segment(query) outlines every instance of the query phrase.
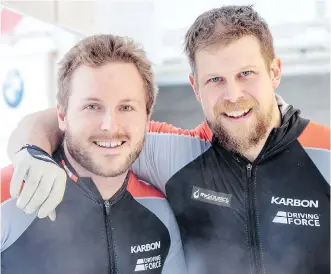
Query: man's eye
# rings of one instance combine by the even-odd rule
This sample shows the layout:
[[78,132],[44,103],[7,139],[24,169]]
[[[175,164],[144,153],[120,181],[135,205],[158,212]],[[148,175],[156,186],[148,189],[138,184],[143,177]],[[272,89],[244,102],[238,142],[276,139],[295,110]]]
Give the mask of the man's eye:
[[252,71],[243,71],[245,72],[241,72],[240,75],[241,76],[245,77],[251,75],[252,73]]
[[94,105],[89,105],[85,108],[89,110],[97,110],[100,108],[98,106]]
[[220,82],[221,81],[221,77],[214,77],[210,79],[211,82],[216,83]]
[[130,111],[134,109],[130,106],[128,105],[123,105],[122,107],[121,105],[121,110],[124,111]]

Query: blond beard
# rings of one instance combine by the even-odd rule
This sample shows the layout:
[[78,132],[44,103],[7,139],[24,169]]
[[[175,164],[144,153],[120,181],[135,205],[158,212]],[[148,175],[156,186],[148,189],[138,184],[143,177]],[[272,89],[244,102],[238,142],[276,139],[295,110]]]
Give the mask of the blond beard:
[[[135,148],[127,157],[124,164],[119,168],[115,170],[107,169],[109,170],[102,170],[97,164],[94,160],[84,148],[79,143],[74,141],[72,136],[69,131],[66,130],[64,140],[66,144],[69,153],[72,158],[82,167],[86,170],[96,175],[103,177],[116,177],[126,172],[137,158],[142,150],[144,143],[145,136],[138,142]],[[109,164],[111,167],[111,162]]]
[[[220,116],[222,112],[218,112],[216,118],[216,122],[207,121],[214,134],[217,139],[218,143],[226,149],[232,151],[236,153],[243,154],[248,150],[253,147],[257,146],[266,136],[270,128],[272,123],[273,109],[273,104],[271,104],[269,110],[264,114],[260,111],[256,111],[257,122],[253,125],[252,129],[248,131],[244,128],[243,129],[239,129],[236,136],[232,134],[219,122],[217,120],[220,120]],[[236,108],[235,110],[251,108],[247,107],[248,103],[244,104],[242,103],[240,108]],[[257,104],[250,104],[250,107],[254,105],[254,109],[256,109]],[[244,107],[242,106],[247,105]]]

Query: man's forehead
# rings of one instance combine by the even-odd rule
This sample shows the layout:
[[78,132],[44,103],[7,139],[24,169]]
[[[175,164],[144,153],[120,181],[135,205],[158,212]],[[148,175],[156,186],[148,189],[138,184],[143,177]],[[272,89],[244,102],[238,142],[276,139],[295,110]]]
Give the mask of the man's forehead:
[[90,66],[83,64],[76,68],[73,73],[72,78],[81,78],[89,80],[101,79],[103,78],[107,80],[113,80],[111,79],[117,80],[120,76],[120,78],[127,77],[133,77],[136,79],[142,78],[137,68],[133,63],[115,62],[108,62],[103,65],[95,67]]
[[139,87],[143,87],[143,80],[141,76],[133,64],[124,64],[125,66],[115,66],[89,67],[84,65],[79,67],[73,73],[71,80],[71,87],[75,89],[77,88],[81,89],[82,88],[97,88],[105,89],[104,88],[112,87],[116,89],[131,89],[132,86]]
[[208,47],[206,47],[196,52],[196,57],[216,57],[216,56],[225,58],[230,57],[229,54],[234,55],[248,55],[259,54],[261,53],[261,49],[260,44],[257,38],[250,36],[246,36],[248,37],[243,37],[234,41],[230,43],[224,44],[221,43],[212,45]]
[[216,67],[219,69],[233,69],[252,66],[258,67],[264,65],[264,60],[259,46],[238,46],[238,44],[233,46],[232,47],[230,43],[227,47],[221,46],[211,49],[205,49],[200,51],[196,53],[196,64],[197,70],[201,69],[205,70],[213,69]]

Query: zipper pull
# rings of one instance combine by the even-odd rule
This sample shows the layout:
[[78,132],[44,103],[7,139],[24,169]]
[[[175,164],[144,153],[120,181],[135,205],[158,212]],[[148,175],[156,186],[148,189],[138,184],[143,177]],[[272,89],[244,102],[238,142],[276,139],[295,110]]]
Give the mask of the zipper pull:
[[250,178],[252,174],[252,165],[249,163],[246,167],[247,173],[247,177]]
[[107,216],[111,215],[110,214],[110,203],[107,199],[105,202],[104,200],[104,204]]

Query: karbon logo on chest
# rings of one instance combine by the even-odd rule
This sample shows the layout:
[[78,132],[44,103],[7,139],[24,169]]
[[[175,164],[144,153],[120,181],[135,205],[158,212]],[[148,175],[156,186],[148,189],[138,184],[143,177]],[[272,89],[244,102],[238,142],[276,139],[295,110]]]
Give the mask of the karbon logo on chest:
[[318,200],[302,200],[298,199],[286,198],[276,197],[272,196],[271,203],[272,204],[282,205],[296,207],[302,207],[306,208],[308,207],[313,208],[318,208]]
[[162,242],[158,241],[157,242],[145,244],[141,245],[131,246],[131,253],[147,252],[153,250],[159,249],[161,247],[161,243]]

